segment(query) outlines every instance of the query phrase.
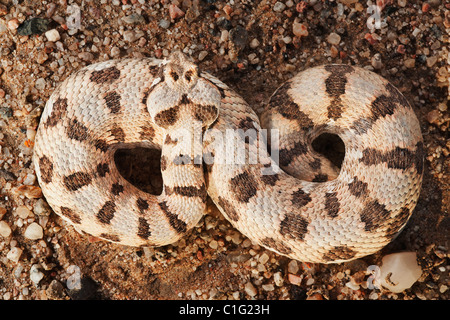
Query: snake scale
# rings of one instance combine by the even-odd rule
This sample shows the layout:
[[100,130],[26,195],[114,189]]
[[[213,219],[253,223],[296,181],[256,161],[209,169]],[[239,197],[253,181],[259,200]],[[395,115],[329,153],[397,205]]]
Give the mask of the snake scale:
[[[356,66],[334,64],[311,68],[301,72],[280,86],[270,98],[260,118],[241,97],[218,79],[201,70],[182,53],[176,52],[164,60],[147,58],[111,60],[90,65],[74,73],[59,85],[49,99],[42,114],[36,137],[33,160],[39,182],[46,200],[55,212],[78,229],[102,239],[130,246],[162,246],[175,242],[199,222],[205,212],[208,195],[232,225],[253,241],[279,254],[302,261],[320,263],[339,263],[375,253],[391,241],[405,226],[418,200],[422,181],[424,148],[419,122],[405,97],[389,82],[377,74]],[[164,187],[161,195],[153,195],[138,189],[120,175],[114,161],[114,154],[118,149],[143,147],[161,150],[161,173]],[[345,156],[340,168],[312,148],[312,142],[323,133],[337,135],[345,145]]]

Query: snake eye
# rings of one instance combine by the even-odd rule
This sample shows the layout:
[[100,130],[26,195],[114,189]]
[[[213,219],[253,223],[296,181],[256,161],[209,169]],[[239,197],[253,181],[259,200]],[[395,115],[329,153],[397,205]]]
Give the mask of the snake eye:
[[184,76],[187,81],[190,82],[192,78],[193,72],[192,70],[189,70],[185,72]]
[[173,71],[171,71],[170,74],[174,81],[176,82],[178,80],[179,76],[177,72]]

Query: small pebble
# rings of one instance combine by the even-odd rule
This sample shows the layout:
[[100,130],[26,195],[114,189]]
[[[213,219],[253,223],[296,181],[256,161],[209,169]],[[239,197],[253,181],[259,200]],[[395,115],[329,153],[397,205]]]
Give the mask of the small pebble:
[[414,68],[415,66],[415,59],[409,58],[411,59],[405,59],[404,62],[404,66],[408,68]]
[[319,293],[313,293],[312,295],[308,296],[306,300],[324,300],[323,296]]
[[273,274],[273,278],[276,286],[282,287],[281,286],[283,285],[284,281],[283,277],[281,272],[277,272]]
[[427,60],[427,67],[432,68],[430,67],[434,66],[438,59],[438,57],[436,56],[430,56],[432,57],[428,57]]
[[253,49],[259,48],[258,47],[260,44],[260,42],[255,38],[250,42],[250,47]]
[[124,17],[122,19],[125,23],[130,24],[136,24],[145,23],[145,19],[142,15],[135,13],[132,14]]
[[19,27],[19,23],[18,19],[14,18],[10,20],[9,20],[7,25],[10,30],[15,30]]
[[264,291],[273,291],[275,288],[273,284],[263,284],[262,287]]
[[199,61],[205,60],[203,59],[208,55],[208,51],[201,51],[199,54],[199,58],[198,56]]
[[299,268],[298,264],[296,260],[291,260],[288,265],[288,271],[289,273],[296,274],[298,272]]
[[17,263],[18,262],[23,251],[23,250],[18,247],[14,247],[8,252],[6,257],[10,260]]
[[23,195],[28,198],[31,199],[37,199],[42,197],[42,191],[40,187],[36,186],[31,186],[23,185],[17,188],[16,187],[16,192],[21,195]]
[[353,290],[355,290],[355,291],[360,289],[360,286],[350,281],[345,284],[348,288],[349,288]]
[[251,282],[247,282],[244,287],[244,289],[247,294],[252,297],[256,296],[257,292],[257,290]]
[[120,54],[120,49],[117,47],[113,47],[112,49],[111,47],[111,51],[110,53],[112,57],[118,57]]
[[144,36],[144,33],[140,30],[128,30],[123,33],[123,39],[128,42],[133,42],[140,38]]
[[229,31],[229,37],[232,43],[240,50],[244,49],[247,44],[248,38],[248,34],[247,30],[243,27],[239,25]]
[[64,299],[65,294],[64,290],[64,286],[57,280],[53,280],[50,284],[46,290],[46,294],[49,299],[54,300],[60,300]]
[[296,21],[294,21],[293,24],[293,32],[295,36],[300,37],[305,37],[309,35],[308,30],[306,26],[306,25],[303,24]]
[[5,238],[9,237],[12,231],[9,225],[6,221],[0,221],[0,237],[1,235],[4,239]]
[[20,206],[15,210],[15,214],[21,218],[23,219],[27,219],[28,217],[32,217],[33,213],[32,215],[31,209],[30,211],[26,206]]
[[380,69],[384,66],[383,65],[381,58],[381,55],[378,53],[376,53],[372,58],[371,62],[372,66],[376,69]]
[[440,113],[437,109],[430,111],[427,115],[427,121],[432,124],[436,124],[439,121],[440,117]]
[[169,7],[169,14],[171,19],[174,20],[179,18],[185,15],[185,13],[177,6],[173,4],[172,3]]
[[339,45],[340,41],[341,41],[341,37],[336,33],[333,32],[329,34],[327,38],[327,42],[333,45]]
[[38,53],[36,57],[36,62],[39,64],[41,64],[45,62],[48,58],[48,56],[46,52],[42,51],[38,52]]
[[48,40],[48,41],[55,42],[59,40],[60,40],[60,36],[59,32],[55,29],[52,29],[45,32],[45,35]]
[[5,5],[1,4],[0,5],[0,16],[3,16],[7,14],[8,12],[7,7]]
[[34,222],[30,224],[25,231],[24,235],[26,239],[35,240],[42,239],[43,237],[43,229],[40,225],[35,222]]
[[44,78],[40,78],[36,80],[35,84],[35,88],[40,91],[44,90],[46,85],[46,82]]
[[276,2],[273,8],[273,11],[276,12],[281,12],[285,9],[286,5],[283,3],[278,1],[279,2]]
[[93,60],[94,60],[94,55],[92,53],[88,52],[80,52],[78,55],[78,57],[84,61],[89,62]]
[[211,240],[213,241],[209,242],[209,247],[215,250],[216,249],[218,248],[218,242],[215,240]]
[[170,21],[165,19],[161,19],[158,24],[160,27],[164,29],[168,29],[170,26]]
[[[36,180],[36,176],[35,175],[30,173],[31,174],[27,174],[23,180],[23,184],[27,185],[28,186],[32,186]],[[35,139],[28,138],[28,139],[33,140]]]
[[36,215],[41,216],[49,216],[51,211],[50,212],[50,208],[46,202],[41,198],[42,199],[38,199],[33,206],[33,211]]
[[384,256],[382,260],[382,264],[380,268],[380,279],[382,286],[395,293],[399,293],[411,287],[419,278],[422,274],[422,271],[417,262],[417,256],[415,252],[400,252]]
[[294,285],[300,286],[302,279],[303,278],[299,276],[294,274],[289,273],[288,275],[288,279],[289,283],[293,284]]
[[39,264],[33,264],[31,268],[30,269],[30,280],[36,285],[38,285],[41,280],[43,279],[44,275],[45,274],[41,272],[40,268],[41,268]]
[[265,253],[264,253],[259,257],[258,261],[262,264],[266,264],[269,259],[269,256]]

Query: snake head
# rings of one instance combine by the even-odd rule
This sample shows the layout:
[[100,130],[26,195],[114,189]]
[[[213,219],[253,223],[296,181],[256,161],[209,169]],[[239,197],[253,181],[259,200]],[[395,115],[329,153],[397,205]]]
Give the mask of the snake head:
[[147,100],[147,108],[156,125],[166,129],[172,126],[178,127],[184,123],[190,123],[193,121],[198,121],[202,122],[202,127],[208,127],[217,119],[219,112],[221,101],[221,95],[216,86],[206,79],[201,76],[198,66],[191,61],[187,56],[180,52],[175,52],[170,55],[168,59],[162,61],[160,65],[160,69],[150,88]]

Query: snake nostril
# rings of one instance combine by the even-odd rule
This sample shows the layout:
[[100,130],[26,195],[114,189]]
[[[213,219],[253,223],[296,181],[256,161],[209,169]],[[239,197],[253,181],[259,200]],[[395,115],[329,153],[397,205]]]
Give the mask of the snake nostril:
[[161,150],[147,148],[141,147],[131,149],[118,149],[114,155],[114,161],[121,176],[134,186],[143,191],[155,195],[161,195],[163,188],[163,184],[161,172]]

